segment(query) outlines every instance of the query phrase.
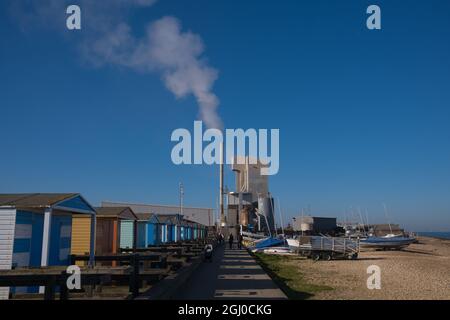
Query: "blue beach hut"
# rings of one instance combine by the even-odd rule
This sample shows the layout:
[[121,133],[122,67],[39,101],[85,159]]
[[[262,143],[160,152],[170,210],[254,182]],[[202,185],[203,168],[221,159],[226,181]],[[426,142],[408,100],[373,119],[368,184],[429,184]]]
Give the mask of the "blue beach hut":
[[186,220],[182,220],[179,226],[179,233],[178,231],[179,237],[179,241],[185,241],[187,238],[187,228],[188,224]]
[[171,215],[158,215],[161,224],[161,228],[162,242],[165,243],[170,243],[179,241],[178,230],[181,224],[182,219],[180,214],[173,214]]
[[[29,193],[27,194],[0,194],[0,269],[10,269],[18,267],[40,267],[64,265],[68,265],[71,250],[72,226],[72,217],[80,215],[84,215],[95,221],[96,210],[79,194],[75,193],[58,194],[40,193]],[[91,227],[90,234],[90,245],[93,253],[95,229]],[[8,298],[9,288],[0,288],[0,298]],[[21,291],[34,292],[36,288],[25,288],[18,290],[14,288],[15,292]],[[94,258],[92,253],[91,258],[91,264]],[[90,224],[95,227],[95,222]]]
[[157,215],[153,214],[143,213],[135,213],[138,218],[137,225],[137,248],[145,248],[149,246],[153,246],[158,244],[161,242],[160,231],[160,227],[159,229],[160,222]]
[[172,221],[173,225],[172,226],[172,236],[171,238],[173,242],[177,242],[181,241],[180,238],[180,229],[182,225],[183,221],[183,219],[181,215],[179,214],[177,214],[173,216]]
[[187,222],[186,225],[186,229],[185,234],[186,232],[186,239],[184,240],[191,240],[192,238],[192,224],[191,222]]
[[172,220],[172,216],[170,215],[158,215],[158,218],[160,222],[161,241],[162,243],[166,243],[171,242],[171,238]]

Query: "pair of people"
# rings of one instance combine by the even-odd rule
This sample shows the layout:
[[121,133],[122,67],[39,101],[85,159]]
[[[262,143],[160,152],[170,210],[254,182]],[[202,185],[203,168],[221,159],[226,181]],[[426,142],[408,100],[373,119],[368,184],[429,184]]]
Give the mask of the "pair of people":
[[[229,243],[230,249],[233,249],[234,238],[233,234],[230,234],[229,239]],[[239,234],[238,237],[238,249],[241,249],[242,248],[242,244],[243,238],[241,234]]]
[[218,233],[220,234],[217,234],[217,241],[220,245],[221,244],[224,242],[224,237],[222,233]]

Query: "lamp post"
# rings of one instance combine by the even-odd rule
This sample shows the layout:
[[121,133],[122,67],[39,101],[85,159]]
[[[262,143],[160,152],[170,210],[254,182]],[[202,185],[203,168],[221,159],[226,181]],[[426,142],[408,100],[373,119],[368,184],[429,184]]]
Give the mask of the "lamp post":
[[180,181],[179,185],[179,189],[180,205],[180,215],[183,216],[183,205],[184,191],[184,187],[182,183]]

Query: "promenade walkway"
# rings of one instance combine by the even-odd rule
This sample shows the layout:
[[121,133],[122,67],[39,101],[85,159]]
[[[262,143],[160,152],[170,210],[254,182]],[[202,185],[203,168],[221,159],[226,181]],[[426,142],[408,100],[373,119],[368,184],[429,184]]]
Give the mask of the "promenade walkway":
[[214,252],[213,262],[204,262],[195,271],[183,288],[175,298],[182,300],[237,299],[288,299],[285,295],[246,250],[230,249],[227,246],[223,245],[217,247]]

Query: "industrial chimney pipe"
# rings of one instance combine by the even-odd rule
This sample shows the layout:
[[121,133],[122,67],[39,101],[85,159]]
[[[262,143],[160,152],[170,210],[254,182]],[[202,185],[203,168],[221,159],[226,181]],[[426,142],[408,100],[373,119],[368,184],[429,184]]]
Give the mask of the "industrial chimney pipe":
[[221,228],[225,226],[224,202],[224,151],[223,149],[224,147],[222,142],[220,145],[220,198],[219,202],[220,206],[220,226]]

